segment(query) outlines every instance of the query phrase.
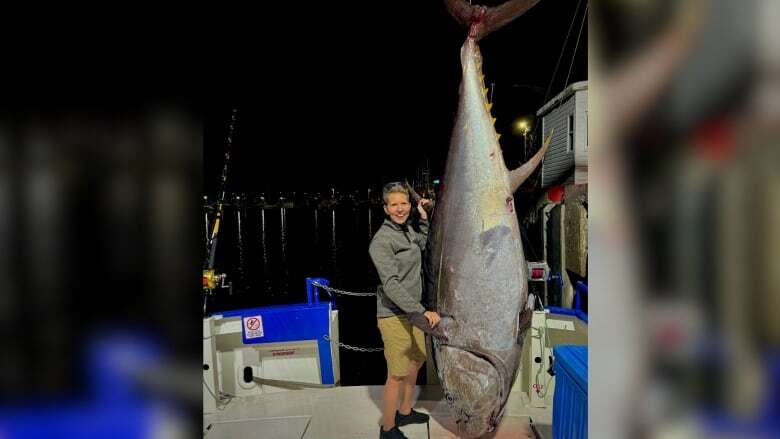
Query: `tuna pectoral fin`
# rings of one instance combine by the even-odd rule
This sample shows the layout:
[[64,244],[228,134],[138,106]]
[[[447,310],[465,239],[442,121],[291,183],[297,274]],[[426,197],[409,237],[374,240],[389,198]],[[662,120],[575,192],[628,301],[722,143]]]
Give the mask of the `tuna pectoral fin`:
[[408,317],[411,324],[417,327],[427,333],[431,330],[430,326],[428,321],[422,313],[416,312],[408,313]]
[[532,158],[522,165],[509,173],[510,185],[511,193],[514,193],[519,187],[533,172],[542,161],[551,143],[553,132],[555,130],[551,130],[547,138],[544,142],[542,146]]
[[442,317],[439,323],[435,328],[431,328],[429,323],[423,314],[414,312],[407,315],[411,324],[417,327],[427,334],[443,341],[449,341],[450,326],[455,322],[451,317]]

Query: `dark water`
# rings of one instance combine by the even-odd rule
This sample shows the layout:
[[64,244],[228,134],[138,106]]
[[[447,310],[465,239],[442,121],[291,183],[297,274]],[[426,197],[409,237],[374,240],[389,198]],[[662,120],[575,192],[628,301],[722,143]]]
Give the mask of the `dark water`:
[[[254,206],[226,206],[216,257],[216,270],[227,274],[233,285],[232,295],[222,289],[210,304],[209,312],[269,305],[306,302],[305,277],[323,277],[329,279],[331,287],[356,292],[374,292],[379,280],[368,253],[368,244],[385,217],[381,205],[364,205],[326,209],[302,208],[281,208],[265,209]],[[374,297],[337,296],[334,300],[339,311],[340,337],[342,342],[355,346],[370,347],[381,347],[382,343],[376,324],[376,305]],[[360,353],[340,349],[342,385],[371,385],[384,383],[386,370],[382,353]]]

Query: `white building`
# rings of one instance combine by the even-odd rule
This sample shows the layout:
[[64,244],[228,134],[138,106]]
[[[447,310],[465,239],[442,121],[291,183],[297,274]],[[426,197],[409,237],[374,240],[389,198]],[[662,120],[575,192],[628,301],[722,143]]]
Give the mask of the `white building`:
[[[552,143],[542,163],[542,187],[547,187],[554,184],[587,184],[588,119],[587,88],[587,81],[581,81],[570,85],[539,109],[536,114],[542,121],[542,139],[546,138],[550,131],[554,128]],[[570,172],[574,166],[574,173]]]

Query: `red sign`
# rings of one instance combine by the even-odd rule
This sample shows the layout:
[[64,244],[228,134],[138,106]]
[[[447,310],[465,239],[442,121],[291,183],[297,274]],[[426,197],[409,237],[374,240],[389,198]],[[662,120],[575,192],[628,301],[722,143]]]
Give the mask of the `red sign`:
[[260,327],[260,323],[259,319],[255,318],[251,318],[246,321],[247,328],[250,330],[256,330]]

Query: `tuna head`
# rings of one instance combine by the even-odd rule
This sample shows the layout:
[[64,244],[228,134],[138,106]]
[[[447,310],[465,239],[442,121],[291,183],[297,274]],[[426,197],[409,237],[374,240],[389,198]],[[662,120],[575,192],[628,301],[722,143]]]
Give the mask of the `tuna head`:
[[472,438],[494,431],[499,423],[503,412],[503,386],[502,379],[498,371],[488,359],[467,350],[451,346],[442,346],[436,351],[437,357],[437,363],[440,367],[439,373],[445,393],[446,402],[454,416],[460,436]]

